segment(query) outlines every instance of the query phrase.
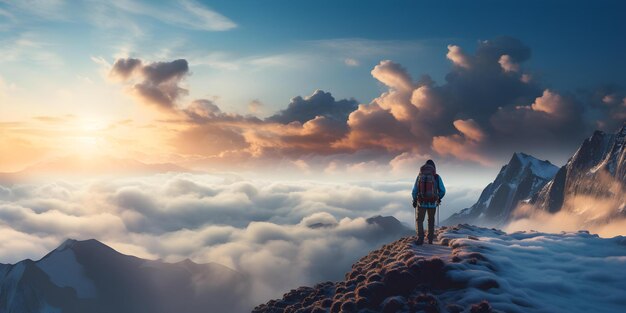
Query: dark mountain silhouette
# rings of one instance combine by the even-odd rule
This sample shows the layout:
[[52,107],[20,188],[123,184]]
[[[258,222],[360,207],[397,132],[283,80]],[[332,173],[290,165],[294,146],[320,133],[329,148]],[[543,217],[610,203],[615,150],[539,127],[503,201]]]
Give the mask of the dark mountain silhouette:
[[207,307],[212,312],[227,312],[240,311],[249,306],[244,300],[249,292],[249,284],[246,277],[236,271],[215,263],[197,264],[189,260],[176,263],[169,263],[147,260],[122,254],[96,240],[77,241],[69,240],[38,261],[25,260],[12,265],[0,265],[0,312],[19,312],[23,313],[48,312],[78,313],[89,312],[207,312]]
[[386,236],[396,236],[401,237],[408,236],[414,233],[415,230],[406,226],[393,216],[384,216],[378,215],[366,219],[366,222],[369,224],[378,226],[380,232]]
[[[405,225],[393,216],[385,216],[377,215],[366,219],[367,223],[376,227],[374,231],[367,234],[372,240],[376,240],[382,237],[399,238],[413,234],[415,230]],[[337,223],[327,223],[318,222],[307,226],[310,228],[316,229],[321,228],[329,228],[336,227]]]

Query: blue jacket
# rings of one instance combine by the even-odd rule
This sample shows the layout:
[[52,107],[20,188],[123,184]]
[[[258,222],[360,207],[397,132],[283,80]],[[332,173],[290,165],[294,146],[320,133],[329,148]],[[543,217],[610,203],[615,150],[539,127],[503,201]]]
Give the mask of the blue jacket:
[[[445,187],[441,178],[441,176],[437,175],[436,174],[436,178],[438,182],[438,194],[440,201],[445,195],[446,191]],[[418,175],[414,184],[414,186],[412,192],[412,198],[414,202],[417,198],[418,191],[419,187],[418,188],[419,175]],[[417,204],[420,206],[418,207],[427,208],[436,208],[437,204],[437,203],[424,202]]]

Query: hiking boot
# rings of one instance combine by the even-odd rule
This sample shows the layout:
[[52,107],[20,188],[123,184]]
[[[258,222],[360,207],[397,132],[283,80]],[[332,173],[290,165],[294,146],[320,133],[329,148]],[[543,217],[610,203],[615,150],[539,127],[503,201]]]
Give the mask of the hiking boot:
[[423,244],[424,242],[424,238],[418,238],[416,242],[416,246],[417,244],[418,246]]

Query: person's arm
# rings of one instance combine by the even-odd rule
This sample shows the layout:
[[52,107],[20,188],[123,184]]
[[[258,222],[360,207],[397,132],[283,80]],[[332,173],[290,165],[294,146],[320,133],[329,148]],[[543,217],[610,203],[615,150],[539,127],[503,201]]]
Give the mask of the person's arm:
[[412,194],[412,200],[415,202],[417,200],[418,186],[419,178],[419,174],[416,179],[415,183],[413,187]]
[[438,176],[439,186],[439,199],[442,200],[446,193],[446,190],[442,180],[441,176]]

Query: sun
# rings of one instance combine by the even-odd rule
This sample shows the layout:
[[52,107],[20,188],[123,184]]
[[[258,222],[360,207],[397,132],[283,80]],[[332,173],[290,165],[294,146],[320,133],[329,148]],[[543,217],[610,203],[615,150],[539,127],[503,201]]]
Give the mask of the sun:
[[73,128],[70,137],[73,144],[73,149],[76,154],[84,156],[89,156],[101,154],[104,154],[106,139],[105,133],[106,131],[107,125],[106,121],[99,119],[86,118],[80,120]]

